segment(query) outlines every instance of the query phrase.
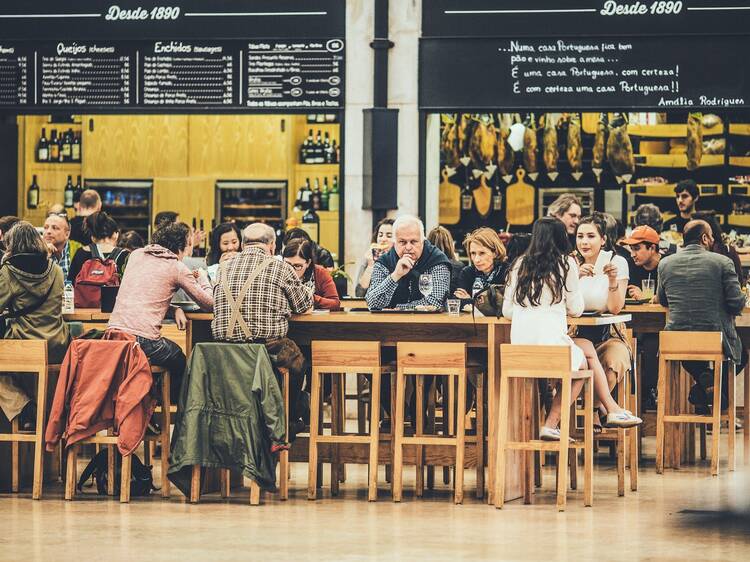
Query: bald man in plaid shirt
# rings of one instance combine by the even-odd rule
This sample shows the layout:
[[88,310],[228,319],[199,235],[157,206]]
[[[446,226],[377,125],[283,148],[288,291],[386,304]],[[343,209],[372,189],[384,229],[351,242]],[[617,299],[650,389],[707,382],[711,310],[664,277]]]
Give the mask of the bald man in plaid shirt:
[[288,320],[291,315],[309,312],[313,309],[313,292],[304,286],[290,265],[273,257],[276,241],[275,231],[263,223],[254,223],[245,228],[242,234],[243,251],[220,265],[214,290],[214,319],[212,323],[212,333],[215,341],[263,343],[267,348],[275,367],[288,368],[290,376],[290,435],[299,418],[296,407],[306,371],[304,356],[295,342],[288,338]]

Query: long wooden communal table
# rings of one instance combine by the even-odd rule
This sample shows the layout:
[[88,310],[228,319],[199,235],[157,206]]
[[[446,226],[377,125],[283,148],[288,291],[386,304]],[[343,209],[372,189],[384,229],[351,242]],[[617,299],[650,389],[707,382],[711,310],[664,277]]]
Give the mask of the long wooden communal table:
[[[510,321],[503,318],[475,317],[465,313],[455,317],[445,314],[346,312],[333,312],[292,316],[288,335],[300,345],[308,345],[314,340],[379,340],[383,346],[394,346],[399,341],[465,342],[469,348],[485,349],[487,353],[488,407],[489,420],[488,437],[488,499],[492,502],[496,443],[496,406],[499,402],[500,344],[510,342]],[[523,496],[523,452],[514,452],[507,455],[506,500],[514,499]],[[214,316],[210,313],[188,313],[188,351],[194,343],[211,340],[210,322]],[[616,316],[569,318],[570,325],[589,326],[606,325],[631,321],[631,315],[621,314]],[[425,464],[449,465],[453,462],[447,448],[440,445],[425,447]],[[367,463],[367,447],[355,444],[345,449],[339,448],[339,462]],[[292,461],[307,462],[308,444],[307,438],[299,437],[291,451]],[[512,438],[519,438],[521,429],[521,406],[516,402],[509,418],[512,422],[509,429]],[[389,443],[382,441],[379,456],[381,464],[389,463],[391,453]],[[331,448],[321,446],[320,458],[322,462],[330,462],[332,458]],[[466,465],[475,467],[474,447],[469,447],[466,453]],[[407,449],[404,454],[404,464],[415,464],[415,451]],[[512,388],[513,394],[519,394],[519,388]]]

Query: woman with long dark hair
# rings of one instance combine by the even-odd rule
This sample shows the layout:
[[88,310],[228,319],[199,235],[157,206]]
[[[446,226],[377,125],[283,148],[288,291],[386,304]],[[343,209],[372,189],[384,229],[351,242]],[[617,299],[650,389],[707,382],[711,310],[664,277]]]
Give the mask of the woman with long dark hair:
[[[568,236],[564,225],[557,218],[545,217],[534,223],[530,245],[524,255],[518,259],[509,275],[503,305],[503,315],[512,320],[511,339],[512,344],[539,345],[565,345],[571,347],[571,370],[591,368],[581,345],[593,348],[590,342],[583,340],[575,342],[568,336],[567,316],[580,316],[584,309],[584,300],[579,288],[578,267],[575,259],[569,255]],[[540,438],[544,440],[560,440],[559,424],[561,408],[561,393],[557,392],[546,420],[540,431]],[[608,392],[606,378],[599,364],[599,370],[609,401],[602,400],[613,422],[618,422],[612,414],[623,412],[612,399]],[[575,381],[572,386],[572,396],[576,397],[582,389],[583,381]],[[601,381],[595,381],[595,390],[601,388]],[[633,423],[639,423],[638,417],[633,419]]]
[[120,230],[116,221],[104,211],[98,211],[84,218],[84,232],[92,239],[91,243],[80,248],[75,254],[71,262],[68,274],[67,280],[74,283],[85,262],[96,256],[105,259],[112,259],[117,267],[118,274],[122,277],[130,253],[123,248],[118,247],[118,242]]
[[207,270],[209,277],[213,282],[216,278],[220,262],[229,259],[241,251],[241,237],[239,229],[235,223],[227,222],[218,225],[211,231],[210,250],[207,259]]
[[313,243],[303,238],[294,238],[285,245],[282,252],[282,256],[285,262],[289,264],[303,284],[313,289],[314,309],[321,309],[336,310],[340,308],[340,300],[331,274],[323,267],[315,263],[315,256]]

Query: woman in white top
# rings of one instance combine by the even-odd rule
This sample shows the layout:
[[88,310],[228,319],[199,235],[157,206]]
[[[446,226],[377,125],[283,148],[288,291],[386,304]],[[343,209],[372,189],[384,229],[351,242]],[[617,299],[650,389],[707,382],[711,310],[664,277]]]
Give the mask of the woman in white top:
[[[574,342],[567,334],[567,316],[580,316],[584,309],[584,299],[579,289],[578,268],[575,259],[568,255],[569,249],[566,230],[562,222],[552,217],[544,217],[534,224],[530,246],[524,255],[518,259],[509,276],[503,306],[504,317],[512,319],[511,344],[540,345],[566,345],[571,347],[571,370],[593,368],[596,378],[602,378],[606,396],[598,396],[609,412],[623,412],[609,394],[604,373],[599,364],[599,373],[586,357],[586,350],[596,355],[591,343],[585,340]],[[540,431],[540,438],[544,440],[560,440],[560,433],[558,427],[562,405],[560,391],[554,399],[546,420]],[[572,386],[572,396],[576,397],[582,389],[583,381],[575,381]],[[600,391],[603,383],[595,380],[595,390]]]
[[[579,272],[579,285],[584,298],[584,307],[586,311],[619,314],[624,306],[629,274],[627,261],[615,253],[609,242],[605,217],[602,213],[596,213],[582,219],[577,227],[576,238],[577,249],[580,261]],[[577,337],[587,339],[594,345],[599,361],[603,367],[610,392],[615,386],[631,369],[631,350],[624,338],[624,325],[599,327],[578,327]],[[597,403],[601,417],[605,414]],[[594,431],[601,431],[601,426],[597,425]]]

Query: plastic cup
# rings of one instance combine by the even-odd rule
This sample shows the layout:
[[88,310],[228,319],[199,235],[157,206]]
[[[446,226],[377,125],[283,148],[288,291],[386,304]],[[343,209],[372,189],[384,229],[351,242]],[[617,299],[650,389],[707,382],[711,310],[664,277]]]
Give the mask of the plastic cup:
[[642,298],[651,300],[654,296],[655,292],[655,279],[647,279],[642,281]]

